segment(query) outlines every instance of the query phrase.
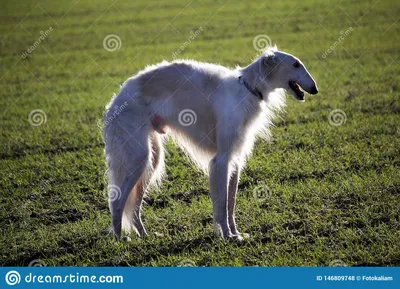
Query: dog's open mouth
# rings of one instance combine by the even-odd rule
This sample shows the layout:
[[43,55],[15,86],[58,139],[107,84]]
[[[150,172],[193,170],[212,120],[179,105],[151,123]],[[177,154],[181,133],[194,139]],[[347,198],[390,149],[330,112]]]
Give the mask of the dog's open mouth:
[[295,95],[295,97],[297,100],[304,101],[304,93],[300,88],[300,86],[294,81],[289,81],[289,87],[294,91]]

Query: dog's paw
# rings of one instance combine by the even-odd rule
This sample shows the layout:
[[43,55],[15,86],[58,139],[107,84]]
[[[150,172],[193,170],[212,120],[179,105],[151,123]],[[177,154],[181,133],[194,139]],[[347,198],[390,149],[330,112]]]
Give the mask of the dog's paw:
[[248,240],[249,236],[248,234],[237,234],[235,235],[231,235],[225,238],[230,242],[237,243],[243,243],[247,238]]
[[125,236],[121,238],[121,241],[124,242],[131,242],[132,239],[128,236]]
[[240,236],[244,238],[245,239],[246,239],[250,238],[250,234],[246,233],[242,233],[235,231],[237,232],[232,234],[235,236]]
[[246,233],[243,234],[239,233],[232,236],[232,241],[234,241],[240,243],[244,242],[245,240],[250,238],[250,235]]
[[243,234],[239,233],[239,235],[241,235],[243,239],[248,239],[252,236],[250,234],[246,233],[241,233]]

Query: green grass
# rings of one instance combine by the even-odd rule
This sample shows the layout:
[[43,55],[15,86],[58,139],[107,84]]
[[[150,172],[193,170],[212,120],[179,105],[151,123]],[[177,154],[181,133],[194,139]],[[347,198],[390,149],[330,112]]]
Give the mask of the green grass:
[[[400,198],[400,177],[399,24],[400,5],[388,0],[372,1],[256,1],[196,1],[178,0],[171,2],[146,1],[138,4],[129,0],[109,1],[47,1],[3,1],[0,5],[0,88],[0,193],[0,265],[26,266],[33,260],[39,259],[49,266],[101,265],[118,266],[175,266],[189,260],[201,266],[325,266],[339,259],[350,266],[400,266],[399,218]],[[172,144],[168,144],[167,177],[161,188],[149,196],[155,200],[144,207],[144,220],[151,237],[145,239],[133,238],[131,243],[118,243],[106,233],[111,220],[105,196],[103,144],[97,122],[112,94],[118,92],[120,84],[145,66],[165,59],[172,60],[172,55],[200,26],[204,29],[179,57],[219,63],[227,66],[246,65],[256,53],[251,42],[257,34],[267,34],[280,49],[294,54],[304,62],[318,83],[320,93],[301,104],[288,97],[287,111],[276,121],[271,142],[258,141],[241,179],[237,217],[240,230],[251,234],[251,238],[242,244],[229,243],[212,235],[211,202],[206,194],[178,194],[190,190],[201,191],[208,190],[207,178],[195,169]],[[109,34],[117,34],[123,43],[119,50],[110,53],[103,48],[103,38]],[[37,127],[29,124],[28,115],[34,108],[46,112],[47,122]],[[340,126],[329,125],[329,113],[339,108],[346,113],[346,122]],[[20,56],[50,27],[54,29],[49,35],[26,59]],[[325,59],[322,55],[350,26],[355,29]],[[263,201],[253,198],[253,191],[260,185],[268,186],[272,194]]]

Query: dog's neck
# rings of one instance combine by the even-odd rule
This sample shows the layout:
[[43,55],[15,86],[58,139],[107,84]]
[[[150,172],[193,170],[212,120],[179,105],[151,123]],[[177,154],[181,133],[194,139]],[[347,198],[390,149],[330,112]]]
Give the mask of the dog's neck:
[[238,79],[239,79],[239,83],[244,85],[248,90],[250,92],[255,96],[262,100],[264,99],[263,94],[255,87],[250,86],[247,82],[243,77],[244,76],[239,76]]
[[258,61],[255,61],[246,67],[240,70],[240,82],[244,84],[249,91],[254,95],[258,97],[262,100],[266,100],[269,94],[274,90],[265,78],[260,74]]

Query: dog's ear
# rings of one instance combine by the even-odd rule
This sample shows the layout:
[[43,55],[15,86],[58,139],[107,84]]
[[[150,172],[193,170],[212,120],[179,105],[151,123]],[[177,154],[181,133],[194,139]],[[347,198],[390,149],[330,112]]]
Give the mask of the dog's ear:
[[277,61],[277,57],[273,54],[270,54],[263,57],[263,64],[266,66],[273,66],[275,65]]
[[262,62],[263,66],[267,73],[266,74],[266,75],[270,75],[274,70],[276,67],[278,63],[278,59],[275,55],[271,53],[271,54],[264,56]]

